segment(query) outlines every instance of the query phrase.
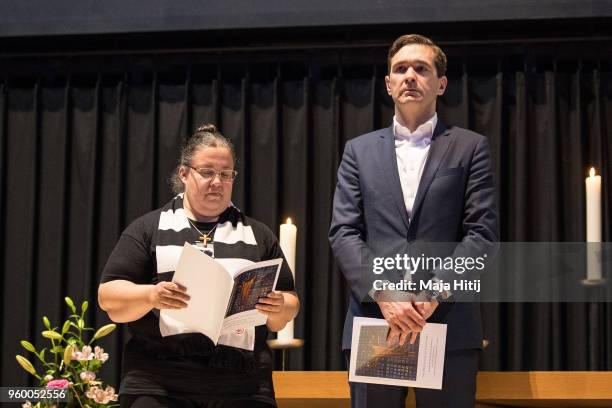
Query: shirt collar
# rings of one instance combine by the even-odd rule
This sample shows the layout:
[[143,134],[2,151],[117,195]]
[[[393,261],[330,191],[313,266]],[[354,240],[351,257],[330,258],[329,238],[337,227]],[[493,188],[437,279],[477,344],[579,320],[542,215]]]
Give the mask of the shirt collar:
[[408,128],[401,125],[397,120],[396,116],[393,117],[393,131],[394,135],[397,140],[404,140],[415,143],[430,141],[433,135],[433,132],[437,124],[437,113],[433,113],[435,114],[428,120],[422,124],[412,133]]

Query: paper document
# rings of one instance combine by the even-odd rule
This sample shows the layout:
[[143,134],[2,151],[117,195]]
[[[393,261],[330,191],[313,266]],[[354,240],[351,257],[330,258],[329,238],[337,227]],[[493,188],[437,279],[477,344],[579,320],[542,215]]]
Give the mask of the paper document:
[[358,382],[437,389],[442,389],[447,324],[427,323],[414,344],[407,342],[402,346],[398,344],[388,346],[386,340],[389,327],[387,322],[383,319],[356,317],[353,322],[353,328],[349,378],[350,382]]
[[[231,332],[236,329],[266,324],[267,316],[254,308],[259,299],[275,289],[282,261],[281,259],[253,263],[234,273],[227,270],[217,261],[186,242],[173,277],[173,281],[187,288],[187,293],[190,297],[187,307],[182,309],[164,309],[159,313],[165,322],[174,322],[173,326],[180,326],[182,332],[199,332],[207,336],[216,344],[221,333]],[[162,329],[162,336],[176,334],[176,330],[166,333]]]

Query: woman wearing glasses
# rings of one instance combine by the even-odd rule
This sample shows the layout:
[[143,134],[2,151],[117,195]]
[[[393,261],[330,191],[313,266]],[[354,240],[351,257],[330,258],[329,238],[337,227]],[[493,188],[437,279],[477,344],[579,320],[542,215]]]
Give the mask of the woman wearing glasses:
[[214,125],[202,125],[183,146],[176,173],[171,180],[177,195],[163,207],[137,219],[123,232],[105,267],[98,293],[99,303],[113,321],[127,323],[132,336],[124,348],[120,400],[121,407],[276,407],[271,377],[273,360],[265,342],[269,331],[278,331],[297,315],[299,304],[291,272],[285,261],[282,266],[275,291],[259,301],[257,308],[268,315],[266,326],[246,327],[221,336],[216,347],[205,335],[185,331],[175,323],[160,316],[159,309],[185,308],[190,300],[185,288],[171,282],[184,242],[190,242],[229,268],[240,268],[253,262],[284,257],[275,236],[265,225],[246,216],[231,203],[233,182],[236,176],[234,150],[231,142],[219,133]]

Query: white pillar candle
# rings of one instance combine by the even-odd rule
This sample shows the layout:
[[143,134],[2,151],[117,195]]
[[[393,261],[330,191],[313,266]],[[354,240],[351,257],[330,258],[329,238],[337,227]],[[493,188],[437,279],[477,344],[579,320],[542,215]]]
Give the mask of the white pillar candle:
[[601,176],[595,174],[595,169],[591,167],[589,177],[585,179],[586,189],[586,230],[587,252],[587,280],[597,280],[602,278],[601,269],[601,263],[597,256],[600,254],[601,249],[599,244],[601,240]]
[[[279,237],[280,245],[286,260],[292,272],[294,280],[295,282],[295,269],[296,251],[297,231],[297,227],[292,223],[290,217],[285,224],[281,224]],[[294,320],[288,322],[285,328],[277,333],[278,340],[292,340],[294,337]]]

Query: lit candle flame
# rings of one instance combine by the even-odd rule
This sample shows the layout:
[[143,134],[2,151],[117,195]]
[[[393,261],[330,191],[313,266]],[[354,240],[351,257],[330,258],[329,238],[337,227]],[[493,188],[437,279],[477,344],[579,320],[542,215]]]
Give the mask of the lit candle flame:
[[590,177],[594,177],[595,175],[595,171],[594,167],[591,167],[590,171],[589,173]]
[[287,218],[286,223],[287,224],[292,224],[292,222],[291,218]]

